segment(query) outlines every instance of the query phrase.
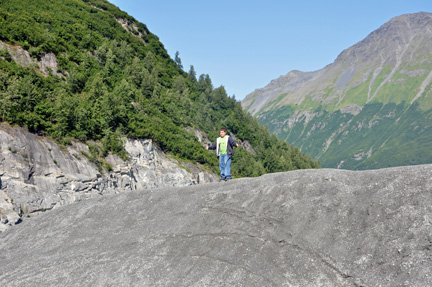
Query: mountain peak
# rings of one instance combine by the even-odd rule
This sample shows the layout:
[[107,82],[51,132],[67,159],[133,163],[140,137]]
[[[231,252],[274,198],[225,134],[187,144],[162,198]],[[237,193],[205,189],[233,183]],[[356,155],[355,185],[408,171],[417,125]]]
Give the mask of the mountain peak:
[[430,37],[432,34],[432,13],[421,12],[413,14],[406,14],[399,16],[393,18],[371,33],[363,40],[342,52],[335,61],[335,63],[347,60],[360,59],[364,62],[366,60],[384,60],[389,64],[396,61],[396,57],[400,55],[412,42],[416,37],[421,38]]
[[[374,31],[361,41],[341,52],[334,62],[317,71],[306,73],[292,71],[248,95],[242,102],[242,106],[251,113],[281,138],[301,147],[302,151],[317,157],[323,162],[323,166],[348,168],[347,162],[351,162],[351,169],[355,166],[365,168],[432,162],[432,152],[427,150],[425,146],[432,150],[432,139],[426,135],[426,131],[432,134],[430,115],[432,109],[432,13],[421,12],[394,17]],[[419,150],[410,152],[419,153],[415,160],[406,153],[397,160],[391,159],[401,143],[401,137]],[[358,131],[359,140],[366,141],[360,149],[358,145],[363,143],[356,141],[351,142],[345,135]],[[381,163],[373,159],[380,150],[386,150],[384,161],[392,163]],[[360,131],[366,132],[366,125],[370,138],[360,135]],[[352,151],[343,155],[339,152],[341,148]],[[331,157],[332,163],[325,164],[325,157]],[[419,145],[415,141],[425,138],[426,142]],[[392,119],[392,124],[384,123],[384,119]],[[403,128],[401,119],[408,117]],[[382,133],[389,133],[386,138],[382,138]],[[385,129],[378,124],[386,125],[385,131],[379,129]],[[344,146],[343,141],[353,146]],[[393,152],[388,148],[393,145]],[[370,164],[362,165],[363,161]],[[399,130],[396,134],[392,130]],[[423,119],[418,118],[421,114]]]

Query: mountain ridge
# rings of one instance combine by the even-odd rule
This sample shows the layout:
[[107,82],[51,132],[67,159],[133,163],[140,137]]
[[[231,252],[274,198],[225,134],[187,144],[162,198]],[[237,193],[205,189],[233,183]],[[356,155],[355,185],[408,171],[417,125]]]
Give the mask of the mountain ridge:
[[[344,133],[349,133],[366,125],[361,121],[370,121],[366,124],[371,127],[377,124],[374,118],[382,124],[390,113],[396,127],[400,118],[406,116],[406,112],[414,114],[416,109],[426,119],[430,119],[431,104],[432,62],[432,14],[424,12],[412,14],[407,14],[395,17],[370,34],[366,38],[341,52],[334,62],[319,70],[311,72],[292,71],[274,80],[268,85],[249,94],[242,102],[243,108],[255,116],[280,138],[300,147],[302,151],[320,160],[325,167],[334,167],[343,166],[349,169],[358,168],[362,169],[388,167],[387,163],[380,166],[379,161],[384,161],[384,155],[377,155],[383,159],[362,163],[380,153],[382,142],[373,148],[369,157],[359,160],[355,160],[357,154],[370,152],[375,130],[366,137],[369,142],[360,150],[351,144],[350,146],[335,142],[336,138],[343,142]],[[403,119],[416,122],[411,124],[427,130],[427,120],[423,124],[420,118]],[[389,166],[412,164],[408,157],[397,161]],[[424,163],[431,162],[432,156],[428,153],[424,161],[420,160],[413,162]],[[352,150],[338,157],[337,148]],[[416,137],[423,142],[426,134],[407,137]],[[386,123],[388,129],[399,129]],[[328,147],[333,147],[333,152],[328,152]],[[314,142],[312,147],[306,142]],[[331,131],[328,124],[332,125]]]
[[[375,59],[377,51],[384,49],[381,47],[375,47],[373,50],[370,45],[376,45],[376,43],[382,33],[388,33],[390,29],[395,35],[394,41],[397,41],[405,37],[400,36],[401,22],[405,22],[409,23],[408,18],[417,20],[417,16],[421,17],[422,24],[424,19],[428,19],[425,24],[411,32],[418,33],[418,30],[423,30],[426,25],[429,32],[431,31],[432,13],[420,12],[413,14],[407,14],[393,18],[376,30],[370,33],[366,38],[341,52],[337,57],[334,62],[321,69],[314,71],[306,72],[294,70],[270,82],[266,87],[255,90],[262,91],[275,89],[274,94],[279,95],[280,93],[298,89],[299,84],[309,83],[329,70],[334,69],[337,65],[346,64],[352,67],[352,62],[356,62],[364,60],[365,51],[369,52],[366,56]],[[351,79],[353,72],[351,67],[338,76],[336,87],[340,89],[345,87]],[[384,64],[390,64],[397,60],[398,55],[390,55],[382,60]],[[253,96],[255,91],[246,96],[242,103],[243,107],[247,107],[249,103],[248,97]],[[256,115],[257,110],[251,107],[246,109]],[[301,103],[301,100],[295,101],[286,100],[290,103]],[[412,40],[403,40],[402,43],[407,42],[411,42]],[[395,23],[398,23],[398,28],[393,27]],[[358,59],[358,54],[361,54],[362,59]],[[368,102],[371,100],[368,94]],[[293,86],[290,85],[294,82]]]

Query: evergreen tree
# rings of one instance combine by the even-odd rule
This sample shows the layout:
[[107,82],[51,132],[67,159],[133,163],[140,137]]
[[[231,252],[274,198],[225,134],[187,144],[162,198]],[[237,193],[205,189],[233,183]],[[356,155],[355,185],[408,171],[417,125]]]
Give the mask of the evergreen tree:
[[180,69],[183,69],[183,66],[181,60],[179,56],[179,52],[177,50],[175,54],[175,58],[174,60],[177,65]]

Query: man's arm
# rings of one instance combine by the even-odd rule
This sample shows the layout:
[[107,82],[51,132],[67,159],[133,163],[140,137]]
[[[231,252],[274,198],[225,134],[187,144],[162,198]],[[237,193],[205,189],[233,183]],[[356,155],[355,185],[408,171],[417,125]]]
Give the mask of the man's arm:
[[216,148],[216,142],[215,144],[206,146],[206,150],[210,150],[208,149],[212,150],[215,150]]
[[240,145],[237,143],[236,142],[232,137],[229,137],[229,143],[231,146],[235,146],[237,147]]

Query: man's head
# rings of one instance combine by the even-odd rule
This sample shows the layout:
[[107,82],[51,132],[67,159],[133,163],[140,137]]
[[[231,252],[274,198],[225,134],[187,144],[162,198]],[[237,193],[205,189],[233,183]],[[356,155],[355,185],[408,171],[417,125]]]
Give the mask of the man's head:
[[225,136],[227,132],[225,128],[221,128],[219,132],[221,137],[224,137]]

